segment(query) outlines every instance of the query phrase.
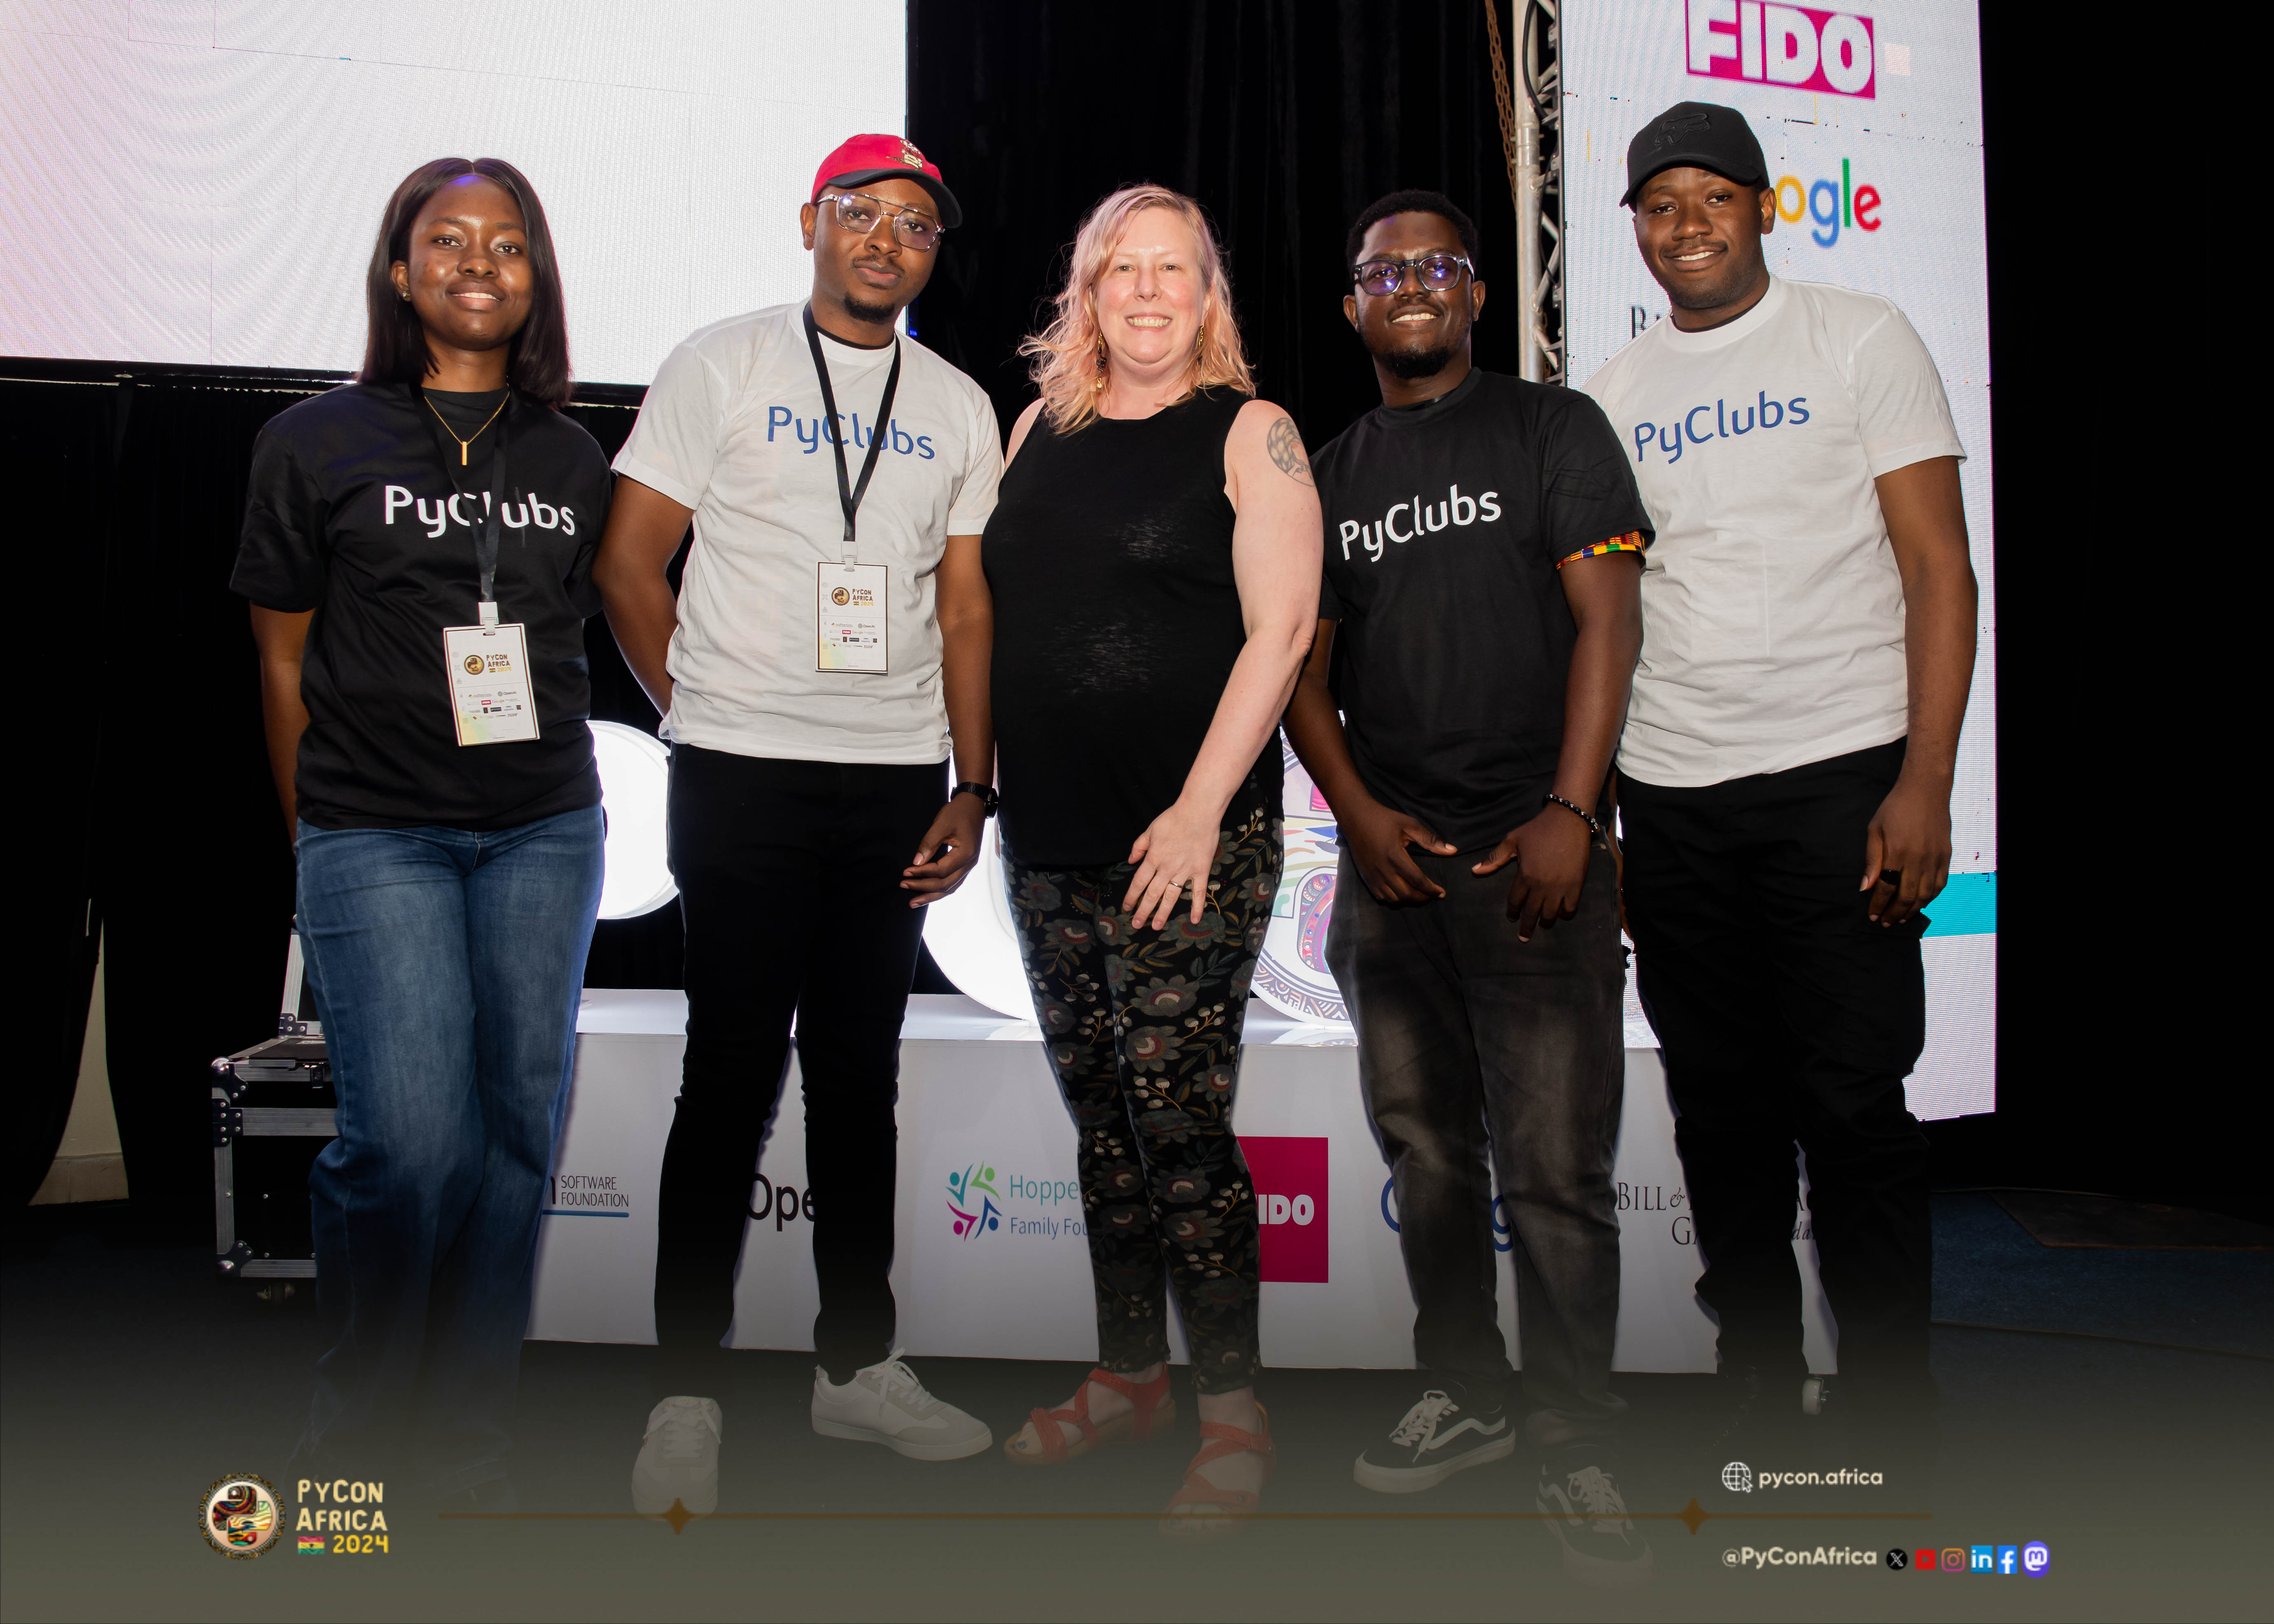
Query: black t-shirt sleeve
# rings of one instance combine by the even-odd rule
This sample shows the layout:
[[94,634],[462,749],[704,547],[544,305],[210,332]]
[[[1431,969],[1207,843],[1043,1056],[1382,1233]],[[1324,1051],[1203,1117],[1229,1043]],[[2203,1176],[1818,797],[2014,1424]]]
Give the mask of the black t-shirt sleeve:
[[272,429],[263,431],[254,448],[239,549],[230,581],[231,590],[264,607],[289,613],[312,612],[322,600],[325,575],[326,506],[321,493],[282,436]]
[[603,453],[580,424],[576,426],[583,441],[579,461],[591,465],[581,469],[593,494],[587,498],[591,515],[578,532],[578,545],[564,584],[569,606],[585,620],[602,612],[602,601],[592,578],[593,565],[612,501],[614,478]]
[[1574,393],[1560,402],[1562,408],[1544,427],[1542,452],[1543,523],[1540,534],[1551,564],[1560,563],[1579,550],[1638,530],[1646,544],[1654,535],[1623,449],[1600,407],[1589,396]]
[[1327,620],[1339,621],[1344,618],[1346,610],[1339,595],[1335,589],[1330,574],[1322,570],[1321,577],[1318,619]]

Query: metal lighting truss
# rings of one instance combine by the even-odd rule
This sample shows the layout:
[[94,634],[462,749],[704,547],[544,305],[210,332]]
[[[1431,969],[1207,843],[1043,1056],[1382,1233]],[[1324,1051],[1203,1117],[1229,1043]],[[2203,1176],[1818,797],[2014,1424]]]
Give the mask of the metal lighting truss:
[[1500,17],[1502,0],[1485,0],[1495,100],[1517,226],[1518,300],[1526,330],[1521,374],[1529,380],[1560,384],[1565,381],[1564,310],[1562,195],[1562,124],[1558,0],[1508,0],[1515,22],[1515,50],[1523,94],[1513,94]]

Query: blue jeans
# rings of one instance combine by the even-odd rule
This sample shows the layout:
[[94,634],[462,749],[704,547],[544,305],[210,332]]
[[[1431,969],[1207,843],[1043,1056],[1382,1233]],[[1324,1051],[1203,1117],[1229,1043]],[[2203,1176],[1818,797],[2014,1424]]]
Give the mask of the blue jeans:
[[574,1054],[576,1013],[602,883],[604,823],[597,806],[492,832],[444,827],[327,831],[300,823],[297,852],[298,925],[338,1094],[338,1136],[319,1156],[310,1177],[320,1307],[330,1346],[317,1362],[315,1398],[301,1453],[314,1466],[375,1479],[392,1469],[444,1493],[501,1477],[531,1296],[537,1227]]

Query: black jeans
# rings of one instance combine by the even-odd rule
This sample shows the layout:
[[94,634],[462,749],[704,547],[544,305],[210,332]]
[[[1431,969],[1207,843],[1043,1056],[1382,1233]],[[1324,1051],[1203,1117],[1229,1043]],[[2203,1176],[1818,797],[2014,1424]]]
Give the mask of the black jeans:
[[1392,1172],[1403,1255],[1416,1302],[1415,1358],[1425,1368],[1455,1373],[1482,1402],[1495,1402],[1512,1378],[1497,1318],[1492,1187],[1496,1169],[1514,1253],[1524,1393],[1539,1409],[1527,1425],[1532,1443],[1552,1449],[1608,1440],[1627,1408],[1608,1385],[1618,1308],[1621,1258],[1613,1162],[1623,1096],[1623,981],[1615,863],[1608,844],[1595,844],[1577,914],[1521,944],[1505,909],[1513,872],[1472,875],[1484,849],[1447,858],[1414,849],[1413,860],[1448,894],[1429,904],[1387,906],[1372,897],[1347,852],[1341,861],[1326,953],[1358,1030],[1361,1083]]
[[888,1356],[896,1312],[888,1278],[893,1248],[898,1041],[919,947],[922,916],[897,883],[945,797],[945,765],[846,764],[749,757],[681,745],[674,748],[669,794],[669,850],[685,922],[689,1019],[682,1084],[661,1170],[655,1297],[659,1382],[666,1393],[719,1393],[735,1275],[762,1143],[786,1074],[793,1014],[802,1076],[813,1254],[820,1298],[814,1335],[818,1360],[836,1380]]
[[1637,945],[1639,994],[1661,1043],[1676,1116],[1676,1139],[1706,1267],[1697,1291],[1718,1317],[1723,1369],[1753,1365],[1775,1381],[1803,1377],[1799,1279],[1793,1247],[1798,1192],[1796,1142],[1805,1155],[1821,1277],[1839,1328],[1839,1365],[1848,1401],[1860,1408],[1918,1403],[1931,1397],[1927,1365],[1931,1264],[1925,1136],[1904,1101],[1903,1082],[1924,1046],[1924,999],[1918,920],[1891,929],[1870,922],[1861,880],[1868,823],[1901,770],[1901,741],[1790,770],[1694,788],[1658,787],[1623,778],[1628,922]]

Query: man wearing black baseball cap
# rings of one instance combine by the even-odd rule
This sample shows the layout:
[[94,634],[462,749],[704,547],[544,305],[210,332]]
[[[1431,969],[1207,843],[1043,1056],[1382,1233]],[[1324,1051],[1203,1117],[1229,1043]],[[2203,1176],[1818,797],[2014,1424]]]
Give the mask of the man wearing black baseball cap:
[[[637,1511],[715,1508],[728,1327],[754,1174],[794,1032],[804,1092],[808,1202],[819,1298],[811,1426],[825,1436],[880,1443],[914,1460],[953,1460],[991,1447],[988,1426],[930,1395],[895,1352],[892,1289],[898,1039],[921,937],[921,906],[956,888],[974,861],[993,795],[987,677],[991,635],[978,547],[1001,469],[999,430],[989,397],[970,379],[894,329],[962,213],[935,166],[901,136],[856,135],[821,162],[799,223],[814,267],[810,297],[704,327],[666,358],[615,467],[621,480],[594,572],[614,635],[673,743],[668,843],[686,925],[687,1049],[659,1198],[655,1312],[662,1381],[632,1479]],[[692,522],[695,538],[675,595],[666,571]]]
[[1926,1350],[1931,1274],[1926,1142],[1903,1091],[1924,1039],[1920,936],[1952,862],[1950,797],[1976,644],[1976,589],[1960,495],[1961,447],[1934,361],[1900,310],[1879,296],[1770,275],[1762,248],[1778,217],[1761,147],[1742,113],[1712,103],[1680,102],[1647,124],[1629,147],[1627,194],[1640,254],[1672,309],[1586,382],[1622,437],[1658,536],[1645,561],[1643,650],[1618,757],[1627,910],[1643,1003],[1661,1041],[1705,1270],[1697,1289],[1720,1318],[1719,1349],[1737,1430],[1762,1442],[1796,1425],[1803,1365],[1795,1232],[1797,1145],[1805,1154],[1820,1274],[1838,1325],[1842,1403],[1864,1421],[1909,1432],[1931,1396]]

